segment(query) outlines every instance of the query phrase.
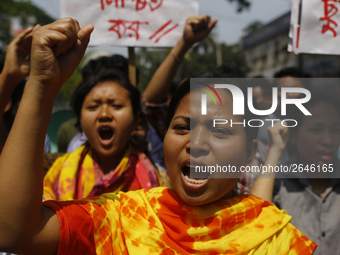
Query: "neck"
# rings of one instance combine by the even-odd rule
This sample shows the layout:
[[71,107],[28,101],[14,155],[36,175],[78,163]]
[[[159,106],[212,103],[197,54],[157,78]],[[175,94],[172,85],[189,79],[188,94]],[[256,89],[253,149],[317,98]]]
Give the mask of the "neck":
[[329,182],[329,179],[320,179],[312,178],[314,179],[309,179],[309,183],[310,182],[312,187],[314,191],[322,197],[323,197],[326,189]]
[[106,174],[117,167],[121,161],[128,147],[127,147],[119,153],[118,154],[112,155],[108,157],[106,156],[100,155],[97,153],[96,153],[99,165],[104,174]]

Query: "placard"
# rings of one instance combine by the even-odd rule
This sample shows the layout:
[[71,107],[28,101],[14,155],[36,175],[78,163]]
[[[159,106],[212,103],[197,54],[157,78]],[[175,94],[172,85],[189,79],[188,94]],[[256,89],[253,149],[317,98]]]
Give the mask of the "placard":
[[331,54],[333,55],[340,54],[340,49],[338,46],[340,43],[340,27],[338,26],[340,22],[340,2],[337,0],[294,0],[293,3],[291,15],[291,27],[289,35],[291,40],[288,49],[297,53]]
[[83,26],[89,23],[93,24],[95,28],[89,45],[94,46],[117,46],[160,47],[174,47],[183,32],[184,26],[187,18],[198,14],[198,0],[95,0],[61,0],[61,17],[71,17],[78,20],[81,26]]

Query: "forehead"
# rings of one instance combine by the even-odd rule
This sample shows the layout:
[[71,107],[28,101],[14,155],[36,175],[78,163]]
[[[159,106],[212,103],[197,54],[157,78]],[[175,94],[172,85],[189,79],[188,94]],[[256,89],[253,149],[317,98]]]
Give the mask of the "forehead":
[[302,123],[305,124],[311,124],[315,123],[326,124],[335,124],[340,125],[340,116],[339,112],[335,107],[335,106],[328,102],[322,101],[324,102],[320,102],[315,105],[311,106],[309,110],[310,111],[312,115],[311,116],[307,116],[303,119]]
[[207,114],[202,116],[201,111],[202,94],[206,94],[205,92],[198,89],[196,89],[191,92],[185,95],[179,103],[174,116],[181,115],[186,114],[184,115],[190,116],[191,119],[211,119],[218,118],[233,119],[239,121],[244,116],[233,115],[233,100],[231,95],[228,90],[224,89],[216,89],[216,90],[220,97],[222,104],[222,106],[219,100],[215,96],[215,101],[207,94]]
[[[203,91],[199,89],[194,90],[191,94],[191,101],[190,99],[191,107],[191,111],[192,117],[196,117],[201,116],[202,100],[203,94],[206,98],[207,108],[207,114],[203,116],[209,117],[220,116],[224,116],[230,118],[232,117],[233,107],[233,99],[231,93],[226,89],[222,89],[218,88],[216,91],[220,98],[220,101],[215,94],[210,95]],[[236,117],[238,116],[233,116]]]
[[300,79],[295,77],[290,76],[286,76],[281,78],[278,80],[278,87],[303,87]]
[[95,86],[93,87],[84,100],[88,100],[94,98],[106,98],[111,97],[116,98],[129,99],[129,93],[123,86],[118,83],[114,81],[102,81],[104,82],[100,82]]

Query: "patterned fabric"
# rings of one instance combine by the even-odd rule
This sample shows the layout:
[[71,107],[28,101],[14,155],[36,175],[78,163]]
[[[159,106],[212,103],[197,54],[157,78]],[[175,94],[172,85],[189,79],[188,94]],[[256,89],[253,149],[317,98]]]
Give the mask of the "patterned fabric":
[[257,166],[256,170],[259,170],[258,172],[245,172],[241,173],[241,176],[238,181],[235,187],[235,193],[238,195],[245,194],[249,194],[251,189],[254,184],[255,180],[257,179],[260,174],[260,169],[265,162],[268,156],[268,154],[270,147],[259,141],[258,142],[258,147],[256,155],[254,161],[252,162],[252,166]]
[[43,160],[43,168],[44,176],[45,176],[47,172],[51,167],[57,158],[58,158],[66,154],[64,153],[44,153]]
[[51,201],[44,202],[44,205],[51,207],[57,214],[60,227],[59,255],[66,254],[160,254],[228,254],[276,255],[285,254],[311,254],[317,246],[288,222],[292,219],[284,210],[280,210],[272,204],[254,196],[243,195],[226,200],[200,206],[192,206],[183,202],[175,192],[169,189],[159,187],[149,191],[141,190],[116,194],[110,193],[90,199],[63,202]]
[[113,192],[133,190],[142,188],[148,190],[151,188],[160,186],[160,182],[157,171],[144,153],[138,151],[130,145],[118,166],[108,173],[104,175],[100,169],[90,146],[84,145],[72,153],[67,154],[57,159],[45,176],[44,181],[44,199],[47,200],[51,199],[64,201],[98,195],[108,192]]
[[142,104],[141,102],[142,111],[145,115],[145,119],[154,127],[157,132],[157,133],[162,140],[164,139],[164,135],[166,130],[166,122],[168,107],[167,102],[165,102],[161,104],[155,104],[146,102],[144,98],[142,96]]

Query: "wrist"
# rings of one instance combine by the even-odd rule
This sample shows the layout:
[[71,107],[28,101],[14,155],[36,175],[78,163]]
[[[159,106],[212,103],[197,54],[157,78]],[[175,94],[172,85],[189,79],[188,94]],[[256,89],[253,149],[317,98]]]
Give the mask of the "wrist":
[[268,155],[267,160],[270,159],[272,164],[277,164],[283,152],[284,151],[280,148],[275,146],[272,146],[269,151]]
[[1,81],[4,85],[6,89],[13,91],[17,84],[22,80],[20,76],[13,74],[4,69],[1,73],[0,75],[1,79]]
[[283,145],[279,145],[273,144],[270,149],[270,151],[272,151],[276,153],[281,155],[285,149],[285,145],[281,146]]
[[40,103],[46,105],[46,106],[51,105],[53,106],[54,102],[55,99],[59,91],[60,90],[56,88],[55,84],[52,84],[45,82],[40,81],[40,80],[30,76],[26,84],[25,88],[25,92],[36,99],[35,100]]
[[187,44],[182,36],[178,41],[176,45],[172,50],[180,60],[182,60],[187,51],[191,48],[192,45]]

